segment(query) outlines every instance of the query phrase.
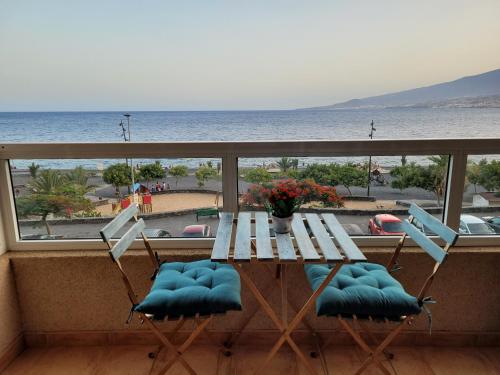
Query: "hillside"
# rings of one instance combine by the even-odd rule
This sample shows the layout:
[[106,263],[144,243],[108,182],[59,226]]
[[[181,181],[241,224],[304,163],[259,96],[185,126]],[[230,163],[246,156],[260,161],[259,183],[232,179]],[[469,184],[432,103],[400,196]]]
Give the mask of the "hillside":
[[[340,109],[355,108],[382,108],[386,107],[433,106],[429,104],[442,102],[440,106],[447,106],[443,103],[447,101],[452,101],[448,106],[467,106],[459,103],[463,98],[465,102],[477,101],[479,98],[494,97],[500,94],[500,69],[476,75],[465,77],[449,82],[403,91],[360,99],[354,99],[344,102],[325,106],[305,108],[311,110]],[[486,106],[499,102],[497,98],[490,100],[485,100]],[[496,107],[497,103],[492,106]]]

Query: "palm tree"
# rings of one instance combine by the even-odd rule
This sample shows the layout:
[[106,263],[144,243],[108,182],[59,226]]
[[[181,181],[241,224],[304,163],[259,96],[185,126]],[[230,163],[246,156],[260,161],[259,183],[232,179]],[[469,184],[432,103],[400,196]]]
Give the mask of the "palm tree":
[[30,175],[34,180],[37,176],[37,174],[40,167],[40,165],[36,164],[33,161],[32,164],[29,166],[28,166],[30,174]]
[[66,177],[62,175],[59,171],[48,169],[45,170],[41,171],[37,178],[29,185],[30,190],[34,193],[43,194],[53,194],[64,185],[66,181]]
[[287,157],[282,157],[277,163],[280,169],[284,172],[285,172],[293,166],[293,163],[291,159]]
[[81,189],[86,193],[93,190],[96,187],[93,185],[88,185],[88,179],[89,177],[87,172],[82,166],[78,166],[69,172],[65,174],[65,182],[79,187]]

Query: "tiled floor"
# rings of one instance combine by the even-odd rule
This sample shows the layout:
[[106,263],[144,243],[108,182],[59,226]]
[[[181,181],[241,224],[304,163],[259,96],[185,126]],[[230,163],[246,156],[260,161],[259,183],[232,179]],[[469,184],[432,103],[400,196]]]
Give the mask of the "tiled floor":
[[[22,353],[5,371],[5,375],[80,375],[115,374],[120,375],[155,374],[165,362],[168,354],[163,351],[155,360],[148,358],[148,352],[154,350],[153,346],[101,346],[97,347],[67,347],[31,348]],[[385,362],[393,374],[424,375],[453,375],[500,374],[500,348],[488,348],[396,347],[390,350],[396,355],[392,363]],[[185,356],[199,374],[252,374],[264,358],[267,348],[248,346],[235,348],[232,357],[225,357],[215,349],[204,344],[189,349]],[[327,372],[323,371],[320,359],[312,359],[320,374],[352,374],[359,367],[362,354],[356,347],[330,347],[323,353],[327,363]],[[292,352],[282,348],[277,356],[262,374],[280,374],[293,375],[306,373]],[[177,363],[168,374],[184,374],[188,373]],[[364,374],[370,375],[382,373],[377,369],[371,366]]]

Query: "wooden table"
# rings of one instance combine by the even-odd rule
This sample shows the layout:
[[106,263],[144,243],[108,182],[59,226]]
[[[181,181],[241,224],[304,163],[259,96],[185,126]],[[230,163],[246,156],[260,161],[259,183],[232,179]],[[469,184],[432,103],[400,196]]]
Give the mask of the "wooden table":
[[[274,247],[270,234],[271,220],[266,212],[240,212],[236,220],[233,213],[222,213],[211,257],[212,261],[234,263],[242,280],[250,290],[266,313],[280,331],[281,335],[270,351],[258,372],[264,372],[266,366],[285,342],[289,344],[311,374],[317,373],[308,357],[300,350],[291,337],[292,332],[302,320],[308,311],[313,307],[316,300],[344,263],[366,261],[365,257],[346,232],[333,213],[326,213],[321,215],[310,213],[303,215],[298,213],[294,214],[292,225],[292,233],[286,234],[276,234]],[[326,278],[318,288],[310,296],[302,307],[294,309],[298,312],[289,323],[287,315],[287,309],[289,302],[287,296],[287,265],[297,263],[326,263],[334,265]],[[281,320],[243,268],[244,263],[267,263],[278,264],[280,271],[280,282],[282,298]],[[255,237],[251,236],[252,224],[255,224]],[[311,237],[315,239],[317,246],[313,243]],[[311,235],[306,228],[310,229]]]

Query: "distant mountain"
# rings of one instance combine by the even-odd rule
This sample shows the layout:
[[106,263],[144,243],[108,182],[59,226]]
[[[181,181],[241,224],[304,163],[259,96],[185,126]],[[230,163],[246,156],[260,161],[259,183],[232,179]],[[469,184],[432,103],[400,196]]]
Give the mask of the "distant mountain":
[[[454,81],[393,93],[360,99],[355,99],[344,102],[331,105],[308,108],[304,108],[310,110],[315,110],[369,108],[402,107],[413,107],[432,106],[431,103],[435,103],[442,102],[441,106],[446,106],[443,102],[456,100],[456,107],[460,101],[467,102],[475,101],[473,99],[477,99],[500,95],[500,69],[473,76],[464,77]],[[488,103],[497,102],[496,99],[492,101],[484,100]],[[449,106],[453,106],[450,101]]]
[[497,95],[457,98],[438,101],[431,101],[423,103],[419,103],[414,105],[408,106],[414,108],[500,108],[500,94]]

